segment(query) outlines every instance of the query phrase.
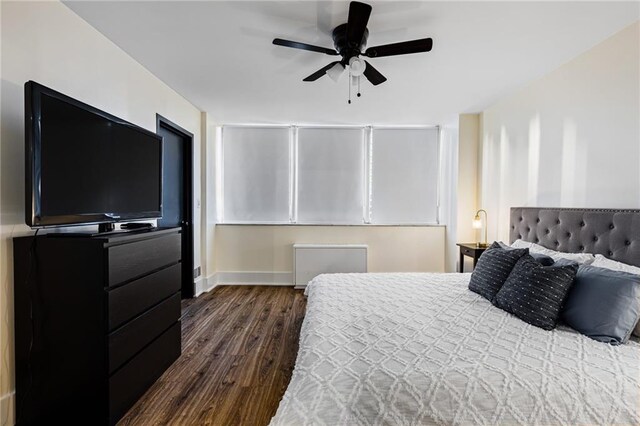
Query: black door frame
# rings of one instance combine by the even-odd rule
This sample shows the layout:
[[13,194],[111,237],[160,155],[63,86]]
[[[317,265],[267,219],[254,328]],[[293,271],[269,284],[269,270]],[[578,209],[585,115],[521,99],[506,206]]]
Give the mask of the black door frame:
[[183,187],[184,201],[183,209],[184,215],[182,241],[182,288],[181,290],[182,298],[191,298],[195,296],[194,267],[193,197],[193,164],[194,142],[194,135],[190,132],[168,119],[159,114],[156,114],[156,133],[159,133],[161,128],[181,136],[186,142],[183,168],[184,176]]

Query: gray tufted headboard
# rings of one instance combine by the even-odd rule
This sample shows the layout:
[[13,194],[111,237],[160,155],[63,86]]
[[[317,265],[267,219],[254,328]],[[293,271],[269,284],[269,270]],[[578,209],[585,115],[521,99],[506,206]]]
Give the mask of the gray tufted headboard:
[[510,242],[520,239],[539,244],[547,248],[559,251],[576,253],[583,252],[603,255],[614,260],[640,267],[640,210],[591,209],[555,208],[513,207],[510,214]]

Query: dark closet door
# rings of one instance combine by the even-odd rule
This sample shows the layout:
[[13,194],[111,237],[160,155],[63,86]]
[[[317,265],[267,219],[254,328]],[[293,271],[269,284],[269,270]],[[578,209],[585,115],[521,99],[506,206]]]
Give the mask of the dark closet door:
[[163,138],[163,197],[162,201],[163,205],[162,218],[158,221],[158,225],[164,227],[178,227],[183,225],[186,220],[184,216],[185,210],[184,190],[185,178],[185,169],[184,165],[185,159],[185,142],[184,138],[169,130],[161,127],[159,133]]
[[163,137],[163,179],[162,186],[163,198],[162,202],[163,206],[162,218],[158,220],[158,227],[181,227],[183,235],[182,242],[182,298],[189,298],[195,295],[194,281],[193,242],[193,216],[192,209],[193,179],[192,175],[193,135],[165,118],[157,115],[157,133]]

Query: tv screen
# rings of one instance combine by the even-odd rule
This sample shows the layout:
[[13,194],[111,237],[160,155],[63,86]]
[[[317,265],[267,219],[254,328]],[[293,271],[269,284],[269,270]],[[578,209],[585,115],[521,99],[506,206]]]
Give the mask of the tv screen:
[[26,217],[27,224],[34,227],[39,226],[99,223],[145,218],[156,218],[161,216],[162,180],[162,137],[34,82],[27,82],[25,86],[26,124],[26,200],[27,204]]

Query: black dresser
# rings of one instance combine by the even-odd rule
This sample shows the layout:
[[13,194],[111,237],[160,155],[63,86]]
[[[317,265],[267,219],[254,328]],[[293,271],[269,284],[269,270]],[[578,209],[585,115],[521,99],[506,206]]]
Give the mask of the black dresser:
[[14,239],[14,268],[16,379],[16,410],[18,424],[115,424],[159,376],[179,357],[181,350],[180,304],[181,276],[181,233],[179,227],[142,232],[96,236],[79,236],[52,234]]

